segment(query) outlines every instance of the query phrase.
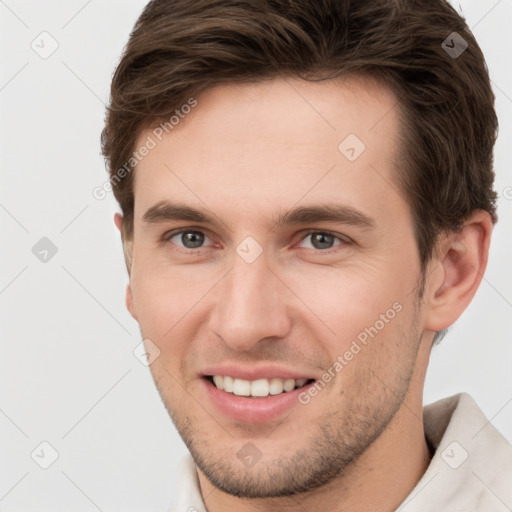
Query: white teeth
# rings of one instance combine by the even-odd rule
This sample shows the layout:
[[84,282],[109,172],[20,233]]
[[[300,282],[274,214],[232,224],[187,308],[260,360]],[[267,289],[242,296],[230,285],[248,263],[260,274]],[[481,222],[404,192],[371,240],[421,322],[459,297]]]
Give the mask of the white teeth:
[[216,387],[221,390],[232,393],[238,396],[266,397],[269,395],[277,395],[286,392],[290,392],[296,388],[304,386],[308,379],[283,379],[279,378],[265,379],[259,379],[252,381],[225,376],[215,375],[213,381]]
[[250,381],[235,378],[233,382],[233,392],[235,395],[242,396],[250,396],[251,392],[251,385]]
[[215,384],[218,389],[223,390],[224,388],[224,378],[225,377],[216,375],[213,378]]
[[283,385],[284,391],[288,392],[292,391],[295,387],[295,380],[293,379],[288,379],[286,380],[285,380]]
[[223,377],[224,381],[224,391],[233,393],[233,378],[229,376],[225,376]]
[[251,396],[264,397],[268,396],[269,392],[269,383],[267,379],[260,379],[251,382]]
[[272,395],[276,395],[281,393],[284,391],[283,384],[283,380],[279,378],[272,378],[270,382],[269,389],[269,393]]

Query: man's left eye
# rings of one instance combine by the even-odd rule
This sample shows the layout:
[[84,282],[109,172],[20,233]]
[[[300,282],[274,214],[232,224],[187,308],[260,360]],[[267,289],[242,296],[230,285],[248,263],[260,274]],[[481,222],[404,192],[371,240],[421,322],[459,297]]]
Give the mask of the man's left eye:
[[304,237],[301,242],[305,243],[306,240],[310,239],[310,242],[305,247],[310,249],[323,250],[329,249],[335,246],[340,245],[343,243],[347,243],[347,240],[345,240],[340,237],[330,233],[324,232],[311,232]]

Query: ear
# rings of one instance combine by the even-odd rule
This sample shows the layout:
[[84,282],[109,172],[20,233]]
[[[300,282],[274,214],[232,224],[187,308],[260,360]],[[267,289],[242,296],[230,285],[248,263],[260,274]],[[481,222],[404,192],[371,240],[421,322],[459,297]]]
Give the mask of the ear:
[[129,275],[131,274],[132,257],[133,245],[133,240],[126,240],[125,234],[123,230],[124,219],[122,215],[117,212],[114,216],[114,222],[121,234],[123,246],[123,250],[126,267]]
[[[125,299],[127,308],[133,318],[138,321],[134,302],[132,289],[129,283],[126,290],[126,297]],[[127,242],[123,239],[123,245],[125,260],[127,267],[129,275],[130,274],[131,264],[131,251],[132,245],[131,241]],[[114,222],[117,228],[120,232],[123,238],[123,216],[117,212],[114,216]],[[129,246],[127,249],[127,245]]]
[[425,329],[437,332],[449,327],[459,318],[473,298],[480,284],[487,265],[489,248],[493,224],[489,213],[482,211],[477,211],[464,224],[459,232],[446,234],[440,242],[428,272],[426,292],[424,296],[425,308]]
[[123,219],[122,215],[118,213],[115,213],[114,218],[114,222],[118,230],[122,233]]
[[130,284],[127,285],[126,294],[126,306],[129,312],[134,319],[138,322],[135,305],[134,302],[132,289]]

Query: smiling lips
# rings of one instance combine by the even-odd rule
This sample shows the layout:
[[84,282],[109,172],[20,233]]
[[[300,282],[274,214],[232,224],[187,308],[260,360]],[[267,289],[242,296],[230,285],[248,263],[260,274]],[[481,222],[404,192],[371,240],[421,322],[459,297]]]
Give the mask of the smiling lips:
[[250,423],[261,423],[274,420],[282,417],[295,407],[300,406],[299,395],[317,380],[312,375],[319,370],[303,369],[295,369],[279,364],[264,361],[247,366],[236,362],[231,362],[205,368],[199,375],[203,390],[208,400],[223,417],[228,417],[233,420]]
[[285,392],[290,392],[305,385],[309,379],[277,378],[270,379],[264,378],[257,379],[252,381],[238,378],[234,378],[230,376],[215,375],[210,377],[217,389],[242,397],[266,397],[270,395],[278,395]]
[[239,422],[252,423],[263,423],[281,418],[295,407],[300,406],[299,397],[315,379],[271,378],[261,378],[254,380],[249,380],[228,376],[218,375],[205,375],[202,381],[204,385],[203,389],[212,404],[222,416],[227,417]]

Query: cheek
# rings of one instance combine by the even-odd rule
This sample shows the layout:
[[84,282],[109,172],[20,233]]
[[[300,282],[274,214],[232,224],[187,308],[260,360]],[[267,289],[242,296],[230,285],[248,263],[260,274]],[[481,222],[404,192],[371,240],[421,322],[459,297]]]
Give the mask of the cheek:
[[186,267],[181,268],[142,263],[134,267],[131,278],[131,284],[138,321],[145,337],[153,339],[162,346],[170,340],[179,341],[186,334],[191,335],[190,329],[199,324],[203,306],[214,281],[212,277]]
[[147,267],[139,265],[132,270],[131,283],[135,306],[140,326],[145,331],[145,336],[149,337],[158,333],[160,337],[165,325],[171,325],[178,312],[177,308],[179,304],[176,295],[173,291],[174,287],[170,285],[168,279]]
[[317,333],[323,337],[330,332],[332,339],[342,346],[379,322],[377,327],[382,327],[382,322],[388,325],[395,317],[405,298],[405,294],[396,286],[397,279],[389,279],[390,273],[379,269],[366,267],[366,268],[335,269],[331,268],[313,268],[307,273],[288,275],[286,282],[302,303],[293,298],[294,302],[303,311],[302,318],[310,318],[309,326],[318,325]]

